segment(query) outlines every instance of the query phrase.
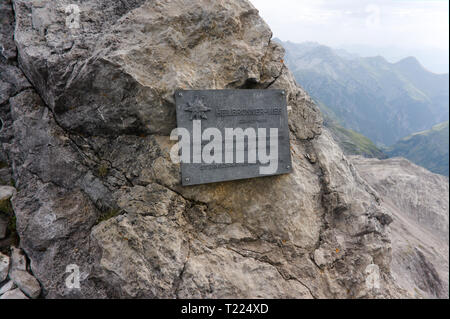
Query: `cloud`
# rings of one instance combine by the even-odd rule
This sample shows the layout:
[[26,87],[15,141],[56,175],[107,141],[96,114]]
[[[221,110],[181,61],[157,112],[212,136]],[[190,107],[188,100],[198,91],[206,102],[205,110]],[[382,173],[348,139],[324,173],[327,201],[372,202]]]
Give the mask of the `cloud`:
[[430,47],[448,50],[449,46],[449,34],[448,1],[380,0],[335,0],[331,1],[317,0],[313,1],[307,0],[252,0],[252,2],[266,21],[272,28],[274,35],[284,40],[290,40],[295,42],[310,41],[315,41],[333,46],[358,43],[376,46],[387,46],[394,45],[406,48]]

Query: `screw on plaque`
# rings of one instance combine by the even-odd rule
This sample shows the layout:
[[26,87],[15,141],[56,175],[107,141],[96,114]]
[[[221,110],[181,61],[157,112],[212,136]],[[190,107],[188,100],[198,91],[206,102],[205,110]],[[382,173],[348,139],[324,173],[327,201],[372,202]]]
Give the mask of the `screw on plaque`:
[[189,182],[190,180],[191,179],[187,177],[186,179],[185,177],[185,181]]
[[180,92],[178,92],[178,96],[181,97],[183,94]]
[[282,91],[281,94],[283,97],[285,95],[285,91]]

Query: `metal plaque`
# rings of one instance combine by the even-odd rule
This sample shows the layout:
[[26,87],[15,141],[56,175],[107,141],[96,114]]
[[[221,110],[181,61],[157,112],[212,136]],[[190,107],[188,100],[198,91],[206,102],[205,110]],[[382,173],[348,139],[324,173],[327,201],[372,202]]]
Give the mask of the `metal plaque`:
[[177,90],[175,94],[179,144],[180,148],[182,185],[193,185],[290,173],[292,169],[290,149],[286,99],[285,92],[281,90]]

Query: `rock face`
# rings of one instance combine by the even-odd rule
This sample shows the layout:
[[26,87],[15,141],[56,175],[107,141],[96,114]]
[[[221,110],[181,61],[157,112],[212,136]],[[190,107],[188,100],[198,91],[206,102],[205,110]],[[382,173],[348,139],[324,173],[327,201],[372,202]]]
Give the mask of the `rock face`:
[[31,275],[28,272],[20,270],[15,270],[10,273],[10,276],[13,281],[18,287],[21,291],[25,293],[28,297],[33,298],[37,298],[40,294],[41,290],[39,282]]
[[446,177],[433,173],[402,158],[395,158],[382,161],[357,157],[353,157],[352,161],[366,180],[378,193],[383,200],[383,206],[393,214],[393,221],[391,225],[393,258],[392,270],[398,284],[417,298],[448,298],[449,294],[448,280],[449,266],[449,181]]
[[2,203],[5,201],[9,201],[16,191],[14,187],[8,186],[0,185],[0,202]]
[[[364,181],[321,125],[321,114],[303,89],[299,88],[283,62],[284,49],[271,40],[272,33],[252,5],[244,0],[220,1],[203,0],[189,1],[99,0],[77,1],[79,12],[65,0],[13,0],[18,60],[3,62],[2,81],[11,86],[2,105],[6,119],[2,140],[18,191],[12,200],[21,245],[30,260],[31,270],[41,284],[43,297],[202,298],[208,297],[363,298],[390,298],[410,295],[397,287],[391,274],[391,246],[387,228],[392,219],[371,187]],[[179,89],[263,88],[284,89],[287,93],[293,164],[293,174],[189,187],[180,186],[179,166],[170,162],[169,151],[172,145],[168,135],[175,126],[174,90]],[[79,273],[80,289],[67,285],[66,278]],[[66,273],[69,265],[75,266],[80,272]],[[32,85],[26,83],[20,69]]]
[[41,292],[41,286],[37,279],[27,271],[27,263],[26,258],[21,251],[21,250],[15,247],[11,247],[11,256],[4,255],[0,251],[0,299],[29,299],[28,297],[35,299],[39,297]]
[[[0,30],[0,61],[4,61],[11,62],[16,59],[17,52],[13,37],[14,27],[14,18],[13,9],[9,0],[0,2],[0,24],[2,27]],[[1,105],[4,102],[0,102]]]
[[9,269],[10,262],[10,258],[7,256],[1,253],[0,254],[0,282],[3,282],[7,277]]
[[6,238],[8,230],[8,226],[11,216],[11,208],[10,199],[16,192],[15,188],[10,186],[0,185],[0,240]]
[[9,281],[3,285],[0,289],[0,296],[11,290],[13,290],[15,287],[15,283],[11,280]]
[[1,296],[0,299],[28,299],[24,293],[19,289],[14,289],[8,291]]

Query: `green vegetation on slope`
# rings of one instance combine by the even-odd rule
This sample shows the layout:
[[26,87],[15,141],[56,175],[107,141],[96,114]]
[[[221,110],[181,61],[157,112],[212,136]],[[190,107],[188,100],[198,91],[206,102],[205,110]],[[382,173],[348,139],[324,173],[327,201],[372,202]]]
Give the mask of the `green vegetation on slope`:
[[371,140],[364,136],[354,131],[345,128],[337,124],[331,124],[327,123],[326,126],[329,130],[337,142],[343,150],[345,154],[354,155],[361,155],[365,157],[382,159],[387,158],[386,154],[375,145]]
[[434,126],[429,130],[416,133],[402,139],[385,151],[390,157],[405,157],[416,164],[424,167],[433,172],[444,175],[449,176],[449,120],[440,124]]
[[324,124],[328,129],[345,154],[350,155],[361,155],[365,157],[382,159],[387,158],[387,155],[380,149],[367,137],[352,130],[345,128],[339,124],[339,121],[333,111],[321,102],[316,100],[316,103],[322,112],[324,119]]

